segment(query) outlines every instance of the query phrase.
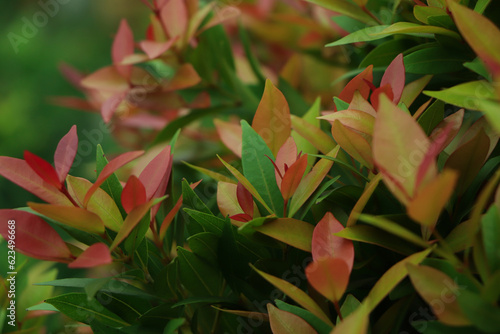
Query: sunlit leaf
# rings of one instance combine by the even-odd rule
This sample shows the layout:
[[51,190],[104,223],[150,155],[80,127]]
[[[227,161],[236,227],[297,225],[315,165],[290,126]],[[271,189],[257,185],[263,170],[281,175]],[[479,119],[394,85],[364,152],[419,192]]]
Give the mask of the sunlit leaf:
[[188,23],[188,9],[185,2],[181,0],[171,0],[166,2],[164,6],[161,8],[160,15],[163,27],[164,27],[169,38],[174,38],[183,35],[186,31]]
[[89,268],[107,264],[112,263],[112,259],[108,247],[103,243],[96,243],[89,247],[72,262],[68,264],[68,268]]
[[331,334],[342,334],[346,333],[353,334],[364,334],[368,333],[369,317],[369,311],[367,307],[363,304],[355,310],[355,311],[348,316],[335,327]]
[[418,24],[409,22],[397,22],[377,33],[372,34],[375,35],[380,35],[384,36],[396,34],[435,34],[448,36],[456,39],[461,40],[460,35],[453,31],[440,27],[435,26],[423,25]]
[[85,209],[72,206],[66,206],[28,202],[28,205],[34,210],[49,218],[53,219],[65,225],[67,225],[83,231],[100,234],[104,233],[105,227],[103,222],[99,216]]
[[86,88],[100,90],[117,93],[126,91],[130,88],[128,83],[126,79],[122,77],[115,67],[110,66],[102,68],[87,76],[81,80],[81,85]]
[[5,240],[10,240],[9,235],[9,222],[15,221],[15,244],[16,250],[31,257],[43,260],[63,262],[69,262],[72,255],[66,244],[56,231],[51,226],[36,215],[23,211],[4,209],[0,209],[0,216],[1,221],[0,226],[0,233]]
[[312,334],[316,332],[305,320],[294,314],[286,311],[282,311],[269,303],[267,305],[271,329],[274,334],[282,334],[305,333],[310,333]]
[[404,103],[408,107],[410,107],[414,101],[423,90],[428,83],[432,79],[432,75],[426,75],[406,85],[403,90],[400,102]]
[[384,38],[384,35],[378,34],[389,26],[387,25],[378,25],[376,26],[371,26],[364,28],[358,30],[346,36],[339,39],[334,42],[327,44],[326,47],[330,47],[354,43],[372,41]]
[[332,123],[332,124],[337,120],[344,126],[348,128],[365,134],[372,135],[375,117],[363,111],[347,109],[348,110],[339,111],[320,117],[320,118],[328,121]]

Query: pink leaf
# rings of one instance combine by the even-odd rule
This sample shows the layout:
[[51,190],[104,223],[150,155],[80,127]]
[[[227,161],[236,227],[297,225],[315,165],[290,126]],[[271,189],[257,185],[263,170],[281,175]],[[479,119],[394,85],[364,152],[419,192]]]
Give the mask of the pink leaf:
[[126,79],[122,76],[120,74],[115,67],[109,66],[100,69],[93,73],[87,76],[81,80],[81,85],[85,88],[100,90],[110,92],[121,92],[129,90],[129,84]]
[[65,195],[52,185],[46,182],[37,174],[36,174],[24,160],[4,156],[0,156],[0,174],[12,182],[25,189],[48,203],[66,205],[72,205]]
[[146,197],[149,201],[155,194],[159,190],[161,194],[160,193],[160,197],[164,193],[166,188],[158,189],[163,185],[166,187],[166,183],[168,183],[172,163],[171,146],[166,146],[157,156],[152,159],[139,175],[139,179],[144,186],[146,190]]
[[24,158],[26,162],[31,168],[37,174],[46,182],[52,185],[58,189],[62,189],[62,183],[59,179],[59,177],[56,171],[52,165],[45,160],[32,153],[28,151],[24,151]]
[[388,85],[392,88],[393,98],[393,102],[397,104],[401,98],[405,83],[405,69],[403,61],[403,55],[401,52],[391,63],[387,68],[381,80],[380,87]]
[[115,94],[110,97],[105,101],[104,102],[101,107],[101,115],[105,123],[109,123],[111,120],[115,112],[118,107],[126,97],[128,93],[128,91],[124,91],[126,92],[120,92]]
[[130,65],[119,65],[126,56],[133,54],[134,50],[134,39],[133,34],[126,20],[122,18],[119,29],[115,37],[112,47],[112,58],[118,72],[125,78],[129,79],[131,74],[131,69],[132,69]]
[[107,178],[111,175],[119,168],[140,156],[145,152],[143,151],[131,151],[133,152],[128,152],[120,155],[109,162],[103,169],[95,182],[88,191],[84,199],[84,207],[86,207],[91,197],[94,193]]
[[152,40],[146,40],[139,42],[139,45],[142,50],[146,53],[149,58],[150,59],[154,59],[158,57],[168,50],[173,44],[177,39],[170,39],[169,41],[165,42],[159,42]]
[[253,198],[250,192],[239,182],[238,181],[237,188],[237,196],[238,202],[242,209],[244,213],[251,217],[253,216],[254,210],[254,205]]
[[166,32],[170,38],[174,38],[180,36],[184,34],[188,25],[188,11],[184,0],[170,0],[163,5],[160,14],[161,19],[166,30]]
[[354,249],[352,241],[350,240],[335,236],[334,234],[343,230],[344,226],[334,217],[332,213],[328,212],[325,215],[316,226],[313,232],[312,243],[312,256],[314,261],[317,261],[323,258],[330,257],[340,258],[346,262],[350,271],[352,270],[354,259]]
[[57,173],[59,177],[59,181],[63,183],[67,175],[70,170],[77,152],[78,146],[78,139],[76,125],[73,125],[70,130],[59,142],[55,152],[54,159],[55,168]]
[[111,263],[112,263],[112,260],[109,249],[104,243],[96,243],[87,248],[83,253],[78,256],[76,260],[68,264],[68,268],[90,268]]
[[276,157],[275,165],[278,169],[277,171],[275,167],[275,175],[278,187],[281,189],[282,178],[285,174],[285,164],[290,167],[297,159],[297,155],[298,155],[296,143],[292,137],[289,137],[279,150]]
[[[7,209],[2,209],[0,212],[0,233],[5,240],[9,240],[9,226],[16,226],[15,227],[15,242],[16,250],[28,256],[43,260],[63,262],[69,262],[72,255],[70,251],[63,240],[51,226],[36,215],[23,211]],[[15,221],[14,225],[7,223]]]
[[145,187],[137,177],[133,175],[131,175],[128,180],[122,192],[121,196],[121,200],[124,210],[128,213],[136,207],[143,204],[147,201]]

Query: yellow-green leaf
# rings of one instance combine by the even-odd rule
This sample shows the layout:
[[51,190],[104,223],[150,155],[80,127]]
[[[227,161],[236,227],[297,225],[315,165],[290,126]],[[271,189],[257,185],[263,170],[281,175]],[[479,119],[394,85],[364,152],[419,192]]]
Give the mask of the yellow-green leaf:
[[364,166],[372,170],[374,165],[373,161],[372,152],[372,148],[370,144],[365,137],[360,134],[356,131],[349,128],[343,125],[339,120],[335,120],[332,127],[332,133],[334,138],[341,147],[350,155]]
[[382,35],[405,34],[437,34],[452,37],[456,39],[461,40],[460,35],[453,31],[441,27],[422,25],[414,23],[408,22],[398,22],[391,25],[378,33],[372,35]]
[[311,245],[314,226],[306,222],[290,218],[279,218],[272,221],[263,224],[263,225],[254,227],[255,230],[270,237],[302,250],[309,252],[311,252]]

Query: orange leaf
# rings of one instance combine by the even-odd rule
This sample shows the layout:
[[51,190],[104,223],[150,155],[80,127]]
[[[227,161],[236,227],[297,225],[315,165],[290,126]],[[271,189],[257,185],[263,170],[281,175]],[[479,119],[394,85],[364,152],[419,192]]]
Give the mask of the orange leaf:
[[403,55],[401,52],[391,63],[387,68],[381,80],[380,87],[384,87],[385,85],[389,85],[391,89],[393,96],[393,102],[397,104],[400,100],[404,89],[405,83],[405,69],[403,61]]
[[345,102],[350,103],[353,98],[354,92],[359,91],[361,95],[364,99],[368,99],[369,93],[370,93],[370,89],[369,85],[365,81],[365,80],[371,83],[373,80],[373,65],[369,65],[368,67],[352,79],[344,88],[338,97]]
[[289,137],[285,143],[281,147],[277,154],[275,162],[275,177],[277,182],[278,188],[282,189],[281,188],[282,179],[285,174],[285,165],[290,166],[297,160],[297,154],[298,156],[297,147],[293,137]]
[[281,193],[285,201],[286,201],[292,197],[299,185],[301,181],[305,171],[307,167],[307,154],[300,157],[296,162],[292,164],[285,173],[282,180],[281,185]]
[[354,249],[352,241],[333,235],[343,230],[344,226],[334,217],[332,213],[327,212],[314,229],[312,239],[312,256],[314,261],[316,261],[328,257],[334,257],[343,259],[348,266],[349,272],[352,270],[354,259]]
[[225,122],[216,118],[214,121],[215,127],[216,125],[217,132],[222,142],[236,155],[241,158],[242,150],[242,129],[240,124],[236,124],[229,122]]
[[64,262],[69,262],[71,257],[71,253],[64,241],[52,227],[39,217],[28,212],[8,209],[0,209],[0,233],[5,240],[9,240],[9,221],[15,221],[15,242],[16,250],[28,256],[42,260]]
[[112,263],[112,260],[109,249],[104,243],[96,243],[89,247],[72,262],[68,264],[68,268],[90,268],[111,263]]
[[126,20],[122,19],[117,33],[114,40],[112,47],[112,58],[118,72],[125,78],[129,79],[131,74],[131,65],[119,65],[126,56],[133,54],[134,50],[134,39],[133,34]]
[[86,207],[91,197],[99,186],[119,168],[140,156],[145,152],[143,151],[131,151],[133,152],[128,152],[120,155],[109,162],[103,169],[95,182],[88,191],[85,197],[83,202],[83,206]]
[[146,53],[149,58],[150,59],[154,59],[158,57],[168,50],[177,39],[172,39],[166,42],[159,42],[151,40],[146,40],[139,42],[139,45],[142,50]]
[[59,179],[59,177],[56,171],[52,165],[45,160],[32,153],[28,151],[24,151],[24,159],[34,172],[40,176],[44,181],[60,190],[63,184]]
[[327,257],[312,262],[306,267],[305,272],[308,281],[312,287],[332,302],[338,302],[342,297],[347,287],[349,280],[350,272],[348,264],[343,259]]
[[81,85],[86,88],[105,91],[110,92],[121,92],[126,91],[130,88],[129,84],[125,78],[120,75],[116,68],[112,66],[107,66],[109,67],[102,68],[91,74],[87,76],[81,80]]
[[274,156],[276,156],[280,148],[291,135],[291,122],[289,106],[284,96],[279,89],[275,87],[269,79],[266,82],[264,92],[256,112],[252,123],[252,127],[264,140],[270,149]]
[[54,186],[46,182],[36,173],[31,169],[27,162],[21,159],[12,158],[10,157],[0,156],[0,174],[7,179],[30,192],[48,203],[66,205],[72,205],[68,198]]
[[61,223],[86,232],[100,234],[104,233],[105,229],[103,221],[95,214],[85,209],[72,206],[66,206],[28,202],[28,206],[35,211],[36,211],[47,217],[57,221]]
[[63,183],[67,175],[70,170],[77,152],[78,146],[78,139],[76,125],[73,125],[70,130],[59,142],[54,155],[54,161],[55,169],[59,177],[59,181]]
[[270,325],[271,329],[274,334],[294,334],[296,333],[311,334],[318,333],[305,320],[298,316],[292,313],[285,311],[279,309],[268,302],[267,307],[269,315]]
[[202,80],[194,68],[191,64],[187,63],[180,66],[177,70],[173,78],[165,83],[162,87],[164,91],[171,91],[178,90],[191,87],[196,85]]
[[346,152],[363,165],[372,170],[374,165],[373,161],[372,152],[372,148],[370,144],[365,137],[358,132],[344,126],[339,120],[335,120],[332,127],[332,134],[334,138],[337,142]]
[[136,207],[143,204],[147,201],[146,195],[146,191],[143,184],[141,182],[135,175],[131,175],[123,189],[121,196],[121,200],[124,210],[128,213]]

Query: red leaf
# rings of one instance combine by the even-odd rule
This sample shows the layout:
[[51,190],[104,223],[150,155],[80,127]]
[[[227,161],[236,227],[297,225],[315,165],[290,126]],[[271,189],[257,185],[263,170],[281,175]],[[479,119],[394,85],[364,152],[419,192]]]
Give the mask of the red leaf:
[[300,157],[296,162],[291,165],[285,173],[282,181],[280,190],[285,201],[292,197],[301,181],[305,171],[307,167],[307,154]]
[[375,109],[378,109],[379,101],[380,94],[385,94],[390,100],[394,100],[393,94],[393,90],[392,90],[390,85],[386,83],[386,85],[380,87],[374,90],[370,98],[370,100],[372,104]]
[[285,164],[290,167],[297,159],[297,155],[298,155],[296,143],[292,137],[289,137],[286,142],[282,145],[277,154],[275,164],[274,162],[275,168],[275,176],[277,183],[279,189],[281,189],[282,179],[285,174]]
[[32,170],[28,164],[24,160],[4,156],[0,156],[0,174],[12,182],[25,189],[48,203],[66,205],[72,205],[65,195],[52,185],[46,182]]
[[124,77],[128,79],[130,78],[132,67],[129,65],[119,65],[126,56],[133,54],[134,50],[134,39],[133,34],[126,20],[122,18],[119,29],[115,37],[112,47],[112,58],[118,72]]
[[307,279],[311,286],[328,299],[333,302],[338,302],[342,297],[347,287],[349,280],[350,272],[348,264],[343,259],[327,257],[313,262],[306,267],[305,272]]
[[59,142],[55,152],[54,159],[55,169],[59,177],[59,181],[63,183],[67,175],[70,170],[77,152],[78,146],[78,139],[76,125],[73,125],[70,130]]
[[51,226],[36,215],[23,211],[4,209],[0,211],[0,233],[5,240],[9,240],[9,221],[15,220],[15,242],[16,250],[28,256],[43,260],[63,262],[69,262],[72,255],[70,251],[63,240]]
[[370,91],[370,86],[364,81],[373,82],[373,65],[369,65],[367,68],[351,80],[344,88],[338,97],[345,102],[350,103],[352,99],[355,92],[359,91],[361,95],[364,99],[368,99]]
[[87,248],[83,253],[79,255],[77,259],[67,265],[70,268],[89,268],[107,264],[112,263],[112,260],[109,249],[104,243],[96,243]]
[[128,152],[120,155],[109,162],[103,169],[95,182],[89,190],[85,196],[84,201],[84,207],[86,207],[92,195],[93,195],[97,188],[99,188],[102,183],[119,168],[140,156],[145,152],[143,151],[131,151],[133,152]]
[[123,189],[121,196],[121,200],[124,210],[128,213],[133,209],[138,206],[145,203],[147,200],[145,187],[137,177],[133,175],[131,175]]
[[242,222],[248,222],[252,220],[252,216],[249,215],[245,213],[241,213],[239,214],[233,215],[229,217],[231,219]]
[[155,197],[161,197],[165,191],[170,175],[172,164],[171,146],[166,146],[158,155],[151,160],[140,174],[139,179],[145,187],[147,200],[150,200],[154,195],[160,195]]
[[101,106],[101,115],[105,123],[109,123],[111,120],[115,112],[118,107],[126,97],[128,93],[128,91],[124,91],[126,92],[120,92],[113,95],[106,100]]
[[59,177],[56,171],[52,165],[43,159],[32,153],[28,151],[24,151],[24,158],[27,164],[31,167],[33,171],[37,174],[46,182],[52,185],[58,189],[62,189],[62,183],[59,179]]
[[150,59],[154,59],[158,57],[168,50],[177,39],[172,39],[166,42],[159,42],[152,40],[146,40],[139,42],[139,45],[142,50],[146,53],[149,58]]
[[397,104],[400,101],[405,84],[405,69],[403,61],[403,55],[401,52],[391,63],[387,68],[381,80],[380,87],[388,85],[392,88],[393,98],[392,97],[393,102]]
[[244,213],[251,217],[253,217],[254,209],[254,205],[253,198],[250,192],[239,182],[238,181],[237,188],[237,199],[239,204],[243,210]]
[[343,230],[344,226],[328,211],[316,226],[313,232],[312,241],[312,255],[314,262],[324,258],[331,257],[340,258],[345,261],[349,269],[349,273],[352,269],[354,260],[354,249],[352,241],[350,240],[335,236],[334,234]]

